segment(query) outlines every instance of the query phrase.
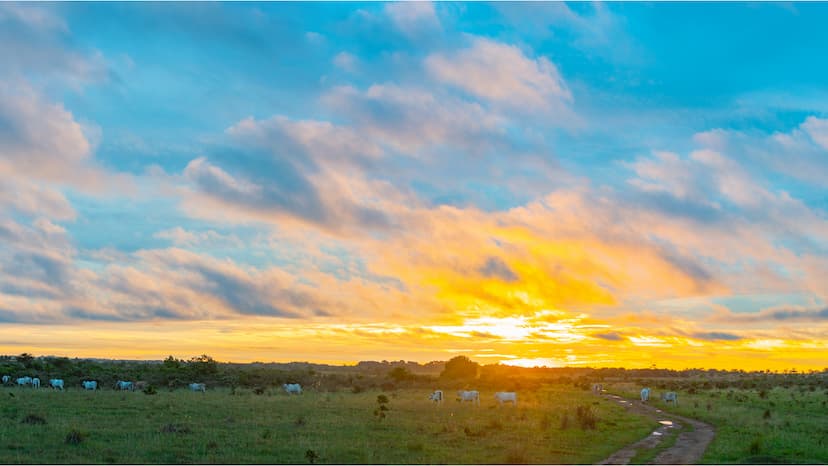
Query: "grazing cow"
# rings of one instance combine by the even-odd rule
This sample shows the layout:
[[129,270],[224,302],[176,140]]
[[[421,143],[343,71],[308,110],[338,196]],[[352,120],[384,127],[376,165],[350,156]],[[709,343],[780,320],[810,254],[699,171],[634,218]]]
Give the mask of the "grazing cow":
[[141,391],[147,388],[148,384],[148,382],[144,381],[136,381],[134,385],[135,390],[141,390]]
[[206,385],[203,383],[190,383],[189,386],[190,390],[196,392],[196,391],[200,391],[204,393],[206,392]]
[[54,389],[58,389],[62,391],[64,390],[64,381],[61,379],[50,379],[49,382],[50,387]]
[[677,404],[677,394],[674,392],[664,392],[666,393],[662,393],[662,400],[666,403],[673,402],[676,406]]
[[86,381],[82,381],[82,385],[85,390],[97,390],[97,381],[90,381],[84,380]]
[[23,377],[16,379],[17,386],[21,386],[30,385],[32,382],[32,378],[28,376],[24,377]]
[[496,392],[494,396],[501,406],[504,402],[512,402],[515,407],[517,403],[517,397],[515,392]]
[[302,393],[302,389],[300,384],[296,383],[287,383],[283,384],[283,386],[284,390],[289,394],[300,394]]
[[596,383],[592,385],[592,389],[593,393],[597,394],[601,394],[603,391],[603,385],[599,383]]
[[39,389],[40,388],[41,382],[39,378],[36,377],[31,379],[31,383],[33,388]]
[[478,390],[467,391],[463,390],[459,390],[457,393],[458,397],[458,401],[462,402],[469,401],[475,404],[480,405],[479,394]]
[[443,400],[443,394],[442,390],[436,390],[432,392],[433,393],[429,396],[429,400],[433,401],[438,404],[442,404]]
[[650,389],[645,387],[645,388],[642,389],[640,393],[642,403],[648,401],[650,393]]
[[11,376],[7,375],[3,375],[2,378],[2,384],[9,384],[11,380]]
[[134,386],[133,382],[129,381],[121,381],[119,380],[115,385],[114,389],[121,390],[125,390],[134,391]]

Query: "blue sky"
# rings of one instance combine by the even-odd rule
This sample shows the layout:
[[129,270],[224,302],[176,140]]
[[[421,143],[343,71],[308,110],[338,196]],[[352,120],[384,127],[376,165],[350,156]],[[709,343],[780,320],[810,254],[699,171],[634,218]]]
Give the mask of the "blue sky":
[[[138,341],[153,325],[232,322],[263,339],[269,328],[313,328],[307,339],[337,333],[352,350],[342,361],[400,352],[411,358],[442,358],[450,348],[470,346],[462,331],[439,332],[503,318],[502,325],[536,326],[555,314],[587,348],[571,364],[626,363],[642,347],[671,354],[676,365],[690,357],[675,348],[711,335],[733,335],[725,365],[762,360],[765,351],[782,349],[778,365],[805,365],[826,355],[808,346],[826,340],[828,128],[827,6],[819,3],[298,3],[4,3],[0,8],[0,187],[0,236],[6,238],[0,275],[0,321],[13,330],[34,324],[49,329],[30,351],[68,352],[72,347],[60,331],[86,325],[113,325],[99,334],[125,332]],[[475,345],[523,361],[559,364],[569,339],[512,341],[506,333]],[[331,349],[273,354],[254,344],[250,359],[330,358]],[[205,330],[225,358],[246,359],[246,344]],[[613,327],[614,341],[587,334],[593,325]],[[404,335],[411,347],[394,346],[376,335]],[[441,336],[434,345],[419,340],[430,331]],[[202,354],[196,343],[172,348]],[[0,349],[24,349],[0,339]]]

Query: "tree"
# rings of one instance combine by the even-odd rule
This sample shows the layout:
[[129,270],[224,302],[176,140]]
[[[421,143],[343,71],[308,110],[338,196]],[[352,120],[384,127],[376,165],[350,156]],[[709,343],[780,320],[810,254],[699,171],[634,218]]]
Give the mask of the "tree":
[[448,361],[440,375],[441,378],[450,379],[469,379],[478,377],[479,364],[470,360],[467,356],[456,356]]
[[388,376],[392,379],[398,383],[404,381],[411,379],[413,375],[407,368],[401,367],[396,367],[390,371],[389,370]]

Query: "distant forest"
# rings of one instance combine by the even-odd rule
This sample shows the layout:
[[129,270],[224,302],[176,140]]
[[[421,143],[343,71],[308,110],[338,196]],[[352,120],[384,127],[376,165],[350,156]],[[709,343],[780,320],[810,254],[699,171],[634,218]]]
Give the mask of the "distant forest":
[[151,391],[181,388],[192,382],[206,383],[208,388],[226,387],[234,390],[240,388],[262,391],[288,383],[300,383],[306,389],[325,391],[349,390],[356,393],[369,389],[392,390],[399,388],[490,388],[516,390],[533,388],[545,384],[569,384],[588,389],[593,382],[612,381],[646,382],[657,388],[679,389],[738,388],[759,388],[769,385],[798,386],[828,389],[828,370],[801,372],[794,370],[780,372],[706,369],[669,370],[652,367],[643,369],[571,367],[555,368],[540,367],[526,368],[498,364],[481,365],[464,356],[457,356],[448,361],[434,361],[424,364],[411,361],[362,361],[355,365],[333,365],[304,362],[276,363],[257,362],[244,364],[219,362],[207,354],[184,360],[170,356],[162,361],[87,359],[24,354],[0,356],[0,375],[39,377],[44,383],[53,378],[64,379],[66,388],[79,388],[82,380],[96,380],[103,389],[111,389],[118,380],[144,381]]

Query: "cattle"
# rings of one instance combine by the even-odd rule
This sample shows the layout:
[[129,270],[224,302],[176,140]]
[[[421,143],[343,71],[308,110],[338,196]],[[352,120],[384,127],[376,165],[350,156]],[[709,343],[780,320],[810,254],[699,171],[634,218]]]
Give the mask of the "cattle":
[[143,390],[147,388],[148,386],[148,382],[144,381],[136,381],[134,385],[135,390]]
[[662,400],[666,403],[673,402],[676,406],[677,404],[677,394],[674,392],[664,392],[666,393],[662,393]]
[[85,390],[97,390],[97,381],[93,381],[85,380],[83,382],[82,380],[82,385]]
[[645,387],[645,388],[642,389],[640,393],[642,403],[648,401],[650,393],[650,389]]
[[458,397],[458,401],[461,402],[469,401],[475,404],[479,405],[480,403],[479,396],[479,392],[476,390],[467,391],[463,390],[459,390],[457,393]]
[[515,392],[496,392],[494,396],[501,406],[504,402],[511,402],[515,407],[517,404],[517,397]]
[[443,394],[442,390],[434,390],[429,397],[429,401],[430,400],[438,404],[442,404],[443,400]]
[[199,391],[205,393],[206,393],[206,385],[203,383],[190,383],[189,386],[190,390],[195,392]]
[[597,394],[601,394],[603,391],[603,385],[599,383],[596,383],[592,385],[592,389],[593,393]]
[[9,384],[11,380],[11,376],[7,375],[3,375],[2,378],[2,384]]
[[23,377],[16,379],[17,386],[21,386],[30,385],[32,382],[32,378],[28,376],[24,377]]
[[134,391],[134,386],[133,382],[129,381],[122,381],[118,380],[115,385],[114,388],[118,390],[125,390]]
[[283,384],[283,386],[284,390],[289,394],[300,394],[302,393],[302,389],[300,384],[296,383],[287,383]]
[[39,378],[36,377],[31,379],[31,383],[33,388],[39,389],[40,388],[41,382]]
[[64,390],[64,381],[61,379],[50,379],[49,382],[50,387],[54,389],[58,389],[62,391]]

